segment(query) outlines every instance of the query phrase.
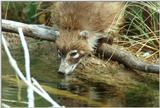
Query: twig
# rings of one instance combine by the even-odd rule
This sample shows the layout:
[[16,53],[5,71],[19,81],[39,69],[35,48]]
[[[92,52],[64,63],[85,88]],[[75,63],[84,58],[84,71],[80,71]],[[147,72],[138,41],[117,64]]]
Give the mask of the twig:
[[54,102],[56,101],[52,101],[53,100],[52,99],[47,93],[40,85],[34,78],[32,78],[33,84],[34,85],[44,94],[47,98],[51,100],[52,102],[52,103],[56,104],[58,104]]
[[[23,33],[22,28],[18,28],[18,30],[21,41],[24,51],[25,63],[26,77],[26,79],[29,80],[27,81],[31,83],[30,67],[30,60],[29,53],[26,41],[25,40]],[[28,95],[28,106],[29,108],[33,108],[34,106],[34,93],[32,89],[31,87],[30,89],[29,85],[27,89]]]

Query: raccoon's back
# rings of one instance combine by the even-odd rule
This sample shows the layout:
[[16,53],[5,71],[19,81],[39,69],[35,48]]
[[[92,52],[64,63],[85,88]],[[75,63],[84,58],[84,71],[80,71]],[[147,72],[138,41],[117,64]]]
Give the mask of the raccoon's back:
[[[108,31],[109,28],[113,29],[114,28],[122,22],[122,20],[117,21],[118,17],[117,17],[119,13],[120,13],[123,6],[122,7],[122,2],[57,2],[54,7],[54,11],[52,17],[53,22],[54,20],[54,24],[59,25],[57,26],[61,29],[78,30],[88,30],[101,32]],[[116,24],[115,22],[116,20]]]

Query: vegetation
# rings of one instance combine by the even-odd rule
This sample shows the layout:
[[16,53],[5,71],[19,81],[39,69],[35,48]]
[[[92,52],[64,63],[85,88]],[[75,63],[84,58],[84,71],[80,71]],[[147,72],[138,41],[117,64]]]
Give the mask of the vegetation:
[[[125,22],[121,30],[120,37],[119,45],[125,46],[128,50],[135,52],[136,55],[139,56],[143,57],[146,60],[154,62],[158,62],[159,54],[159,39],[160,33],[159,12],[160,14],[159,10],[160,4],[157,2],[128,2],[128,5],[125,12]],[[148,52],[148,55],[144,55],[147,54]]]

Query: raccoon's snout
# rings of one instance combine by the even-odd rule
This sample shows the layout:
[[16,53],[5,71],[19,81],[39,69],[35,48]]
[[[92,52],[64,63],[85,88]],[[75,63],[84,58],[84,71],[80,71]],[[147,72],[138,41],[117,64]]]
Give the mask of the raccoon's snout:
[[[78,64],[73,64],[75,65],[70,65],[66,66],[62,65],[64,66],[60,65],[58,72],[60,74],[67,74],[67,75],[72,73],[77,65]],[[61,64],[62,64],[62,63],[61,62]]]
[[66,72],[58,71],[59,74],[64,75],[65,73]]
[[62,57],[60,65],[58,72],[58,73],[63,74],[69,74],[73,72],[76,67],[78,63],[73,64],[69,64],[66,60],[67,59],[63,59]]

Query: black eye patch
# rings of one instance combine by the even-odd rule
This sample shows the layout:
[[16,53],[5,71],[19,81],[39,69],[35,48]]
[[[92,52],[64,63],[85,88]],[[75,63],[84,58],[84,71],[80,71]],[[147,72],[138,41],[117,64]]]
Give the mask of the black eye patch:
[[58,55],[58,56],[63,57],[65,57],[65,55],[62,51],[58,50],[57,49]]
[[58,53],[61,57],[62,53],[60,50],[57,50]]

